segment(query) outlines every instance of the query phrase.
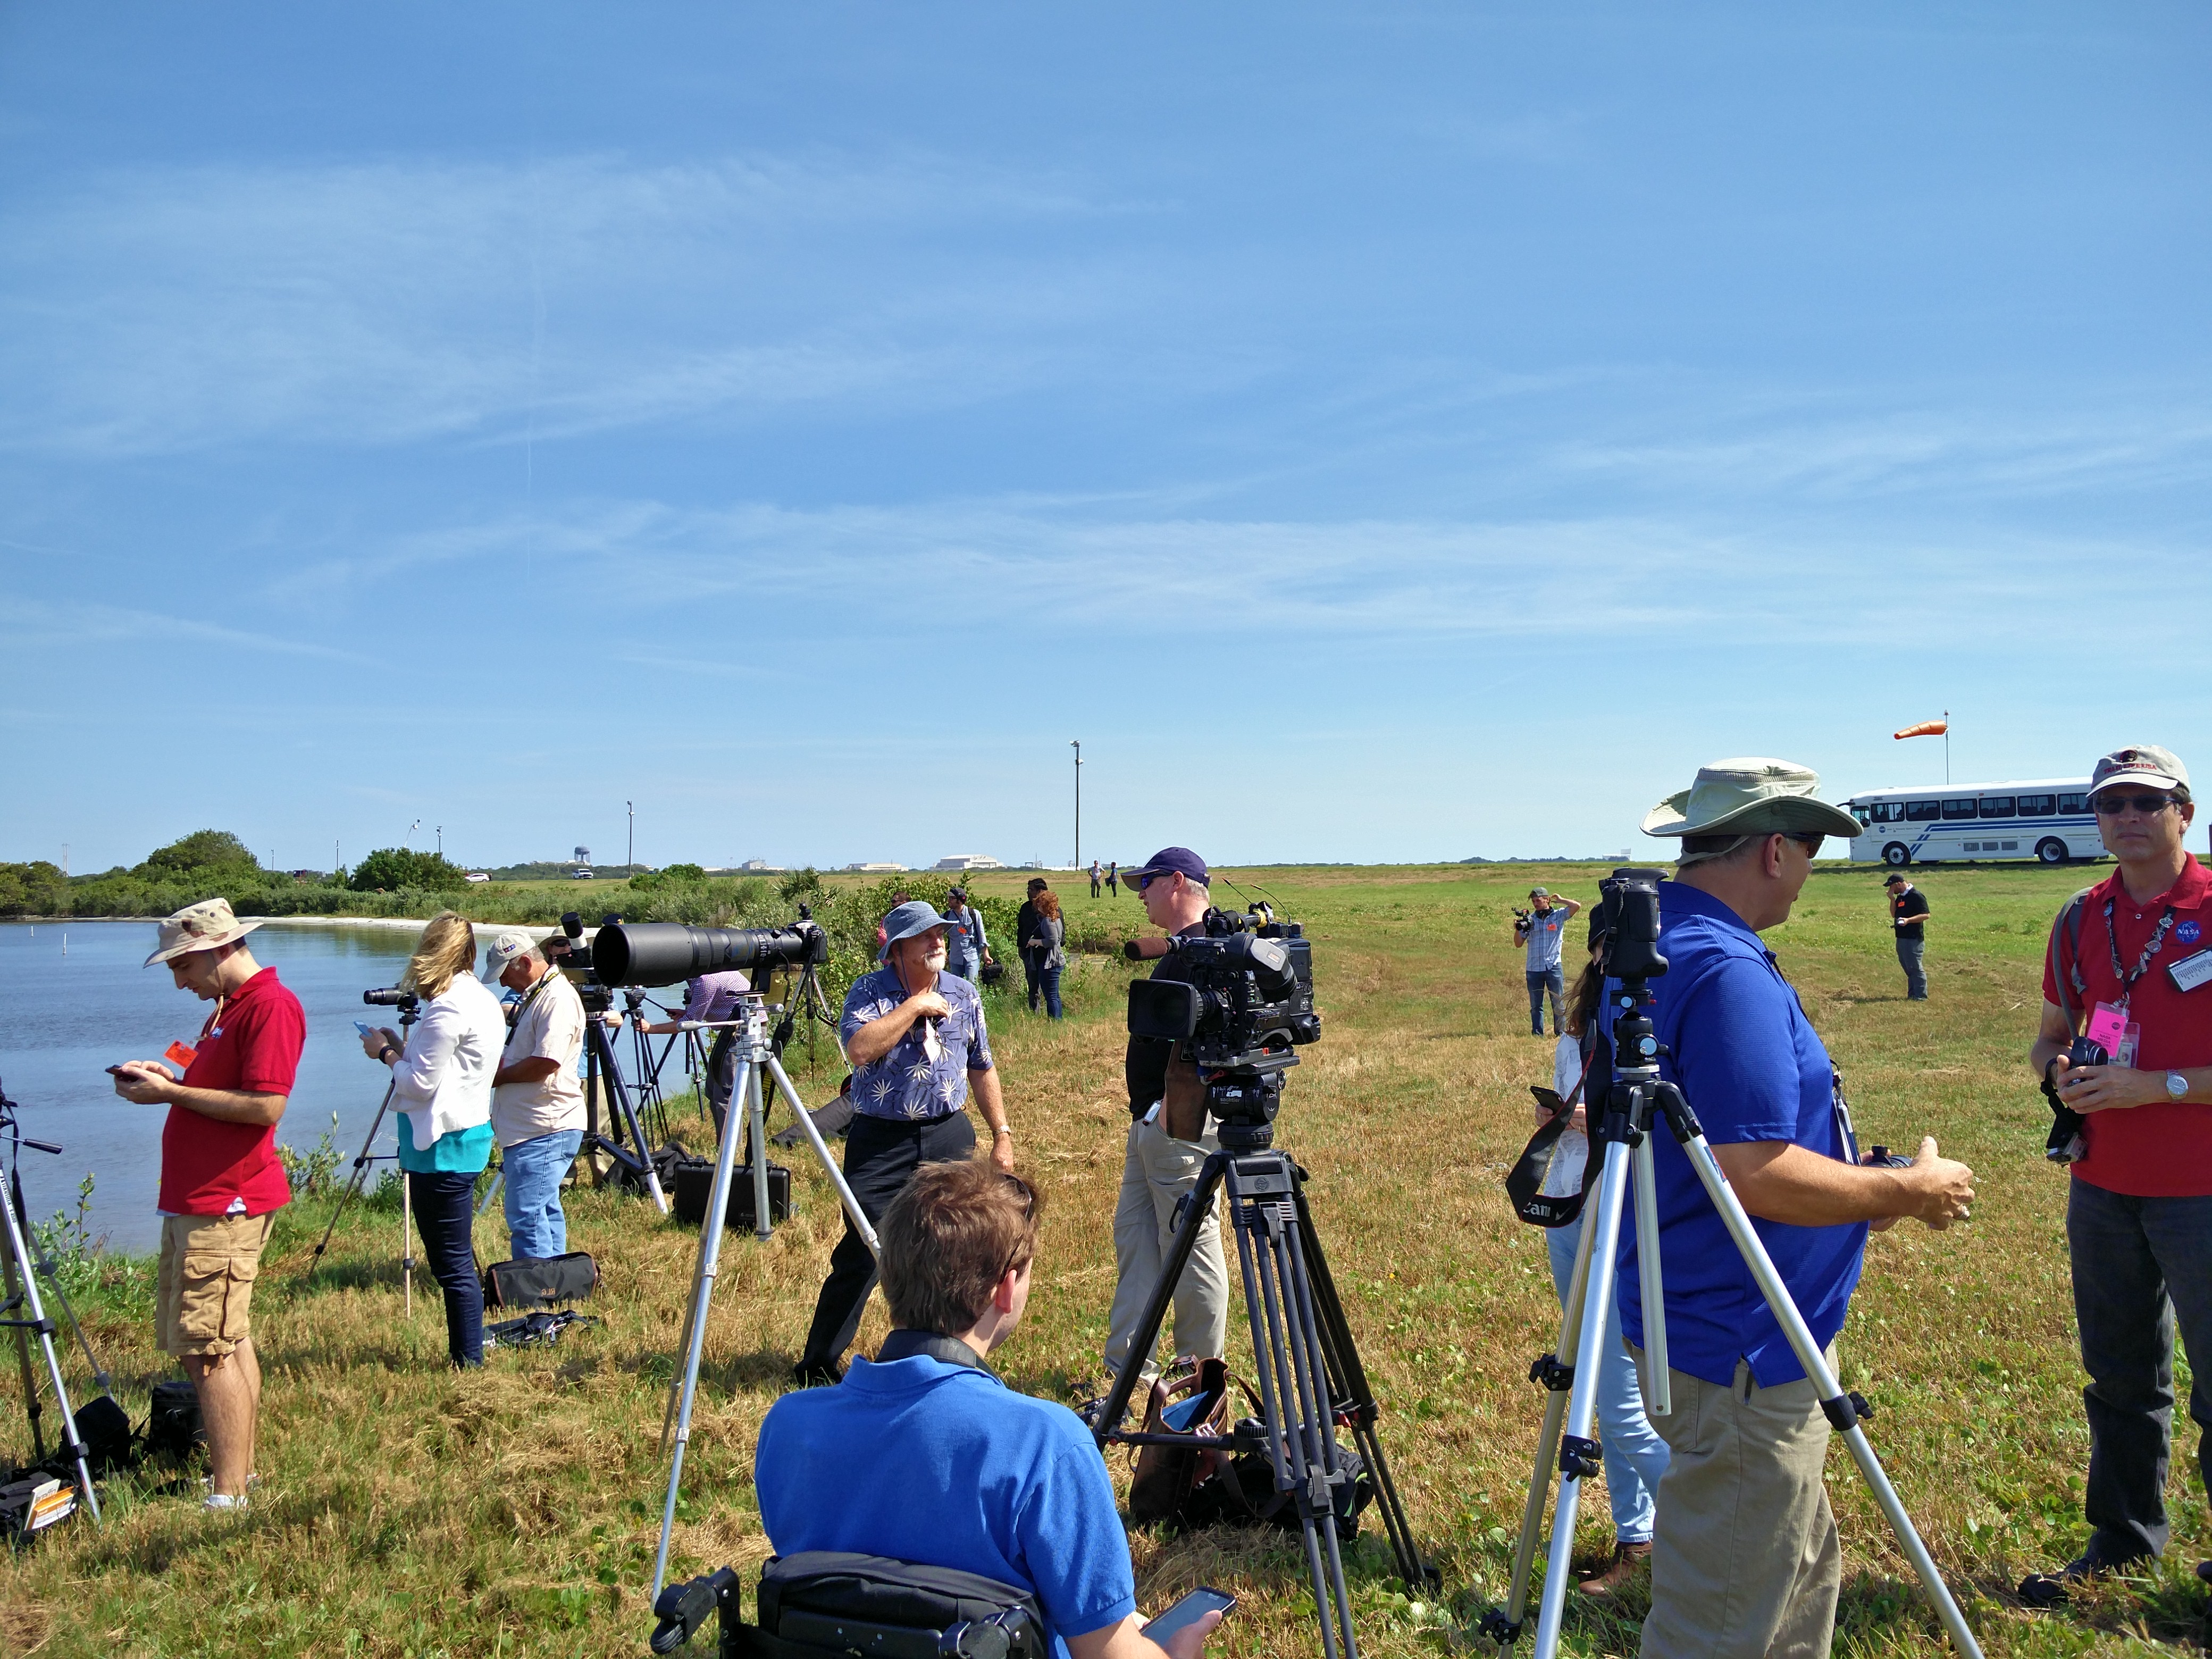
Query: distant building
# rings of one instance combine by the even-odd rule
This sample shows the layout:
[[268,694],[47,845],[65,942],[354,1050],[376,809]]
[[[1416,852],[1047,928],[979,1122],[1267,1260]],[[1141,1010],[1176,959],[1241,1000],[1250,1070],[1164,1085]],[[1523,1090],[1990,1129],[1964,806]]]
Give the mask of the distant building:
[[988,855],[972,854],[957,854],[941,858],[932,866],[933,870],[955,872],[1003,869],[1007,867],[1001,860]]
[[1025,861],[1020,867],[1026,870],[1043,870],[1050,867],[1042,860],[1037,860]]
[[755,858],[744,860],[738,868],[747,872],[763,872],[770,871],[773,867],[762,859]]
[[896,862],[866,862],[848,864],[845,868],[848,872],[872,873],[890,873],[905,872],[908,867]]

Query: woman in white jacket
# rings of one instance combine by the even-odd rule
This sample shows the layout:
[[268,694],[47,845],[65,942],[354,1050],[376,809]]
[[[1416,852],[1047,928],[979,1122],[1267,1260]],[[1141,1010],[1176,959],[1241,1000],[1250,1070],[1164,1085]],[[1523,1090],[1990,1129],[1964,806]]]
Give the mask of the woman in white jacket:
[[489,1120],[493,1080],[506,1035],[503,1016],[494,995],[475,975],[476,945],[471,924],[450,910],[428,922],[400,985],[422,998],[419,1019],[406,1039],[388,1027],[364,1036],[363,1050],[391,1067],[400,1162],[430,1270],[442,1289],[452,1359],[458,1367],[482,1364],[482,1294],[471,1247],[474,1182],[486,1166],[494,1136]]

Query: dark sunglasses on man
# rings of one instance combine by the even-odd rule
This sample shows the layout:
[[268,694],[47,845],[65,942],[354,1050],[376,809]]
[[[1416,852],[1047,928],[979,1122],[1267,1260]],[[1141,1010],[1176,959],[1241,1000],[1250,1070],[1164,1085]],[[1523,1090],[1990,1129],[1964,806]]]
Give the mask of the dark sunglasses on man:
[[2172,796],[2162,794],[2124,795],[2115,793],[2106,793],[2094,797],[2092,803],[2094,812],[2101,816],[2117,816],[2131,808],[2145,817],[2154,816],[2174,803]]

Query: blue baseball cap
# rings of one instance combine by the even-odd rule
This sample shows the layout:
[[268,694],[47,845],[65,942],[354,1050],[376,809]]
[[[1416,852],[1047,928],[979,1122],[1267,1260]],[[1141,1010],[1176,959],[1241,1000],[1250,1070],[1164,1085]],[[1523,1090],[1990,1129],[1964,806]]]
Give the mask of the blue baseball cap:
[[1182,873],[1188,880],[1202,886],[1210,886],[1210,878],[1206,862],[1189,848],[1171,846],[1159,850],[1142,866],[1121,870],[1121,879],[1126,883],[1140,884],[1145,878],[1171,873]]
[[927,901],[912,901],[896,907],[884,919],[885,942],[878,955],[878,962],[888,961],[890,946],[903,939],[924,933],[934,928],[950,928],[955,924],[940,915]]

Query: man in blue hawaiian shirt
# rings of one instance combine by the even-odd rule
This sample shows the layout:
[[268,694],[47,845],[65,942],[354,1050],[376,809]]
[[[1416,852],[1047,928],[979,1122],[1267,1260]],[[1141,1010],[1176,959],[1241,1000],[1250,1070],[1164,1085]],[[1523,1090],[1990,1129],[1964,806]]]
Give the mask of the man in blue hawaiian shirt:
[[[925,901],[901,903],[884,918],[880,969],[856,980],[845,998],[841,1034],[854,1071],[848,1092],[856,1111],[848,1132],[843,1169],[848,1185],[871,1224],[878,1219],[921,1164],[966,1160],[973,1155],[976,1138],[963,1108],[971,1090],[993,1135],[992,1160],[1001,1171],[1013,1172],[1012,1139],[989,1046],[980,994],[970,982],[945,972],[948,922]],[[806,1345],[793,1376],[801,1384],[837,1382],[877,1275],[875,1259],[848,1220],[817,1301]]]

